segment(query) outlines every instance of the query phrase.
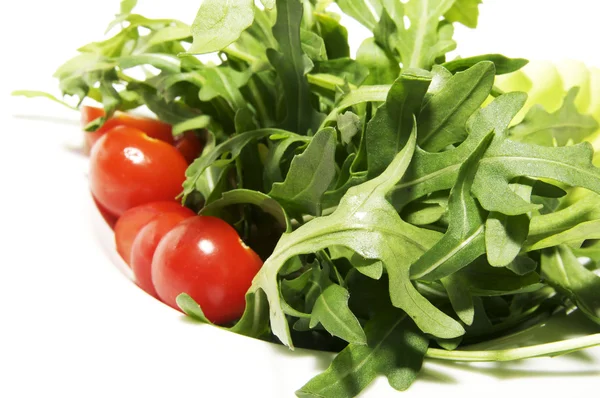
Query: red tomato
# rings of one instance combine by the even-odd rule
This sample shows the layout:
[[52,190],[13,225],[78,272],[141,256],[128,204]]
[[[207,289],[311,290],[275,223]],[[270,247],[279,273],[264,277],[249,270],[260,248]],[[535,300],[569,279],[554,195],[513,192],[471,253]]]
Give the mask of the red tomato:
[[155,252],[152,264],[152,280],[159,298],[167,304],[177,309],[176,298],[180,293],[187,293],[199,304],[209,320],[217,324],[226,324],[242,316],[245,306],[245,295],[249,288],[254,277],[262,266],[262,262],[256,253],[242,242],[234,228],[221,219],[205,216],[196,216],[182,222],[163,237]]
[[161,239],[180,222],[188,218],[196,216],[190,209],[185,209],[188,211],[175,213],[164,213],[157,216],[140,230],[135,239],[131,248],[131,266],[138,286],[151,295],[158,298],[156,291],[152,282],[151,271],[152,260],[156,249]]
[[131,264],[131,249],[134,241],[139,232],[149,223],[161,214],[191,215],[195,215],[192,211],[184,207],[180,203],[173,201],[163,201],[161,202],[153,202],[130,209],[121,216],[114,227],[115,235],[115,240],[117,251],[127,264]]
[[201,154],[203,149],[203,145],[200,139],[196,133],[192,131],[186,131],[182,136],[178,137],[175,141],[175,146],[182,154],[190,164]]
[[149,137],[141,131],[129,127],[119,126],[112,130],[101,138],[93,148],[90,159],[90,171],[89,175],[92,193],[101,205],[114,215],[120,216],[130,208],[155,201],[174,200],[181,191],[188,164],[181,154],[172,146],[161,141]]
[[[97,141],[101,137],[110,130],[118,126],[124,126],[136,128],[142,131],[151,137],[168,143],[173,145],[174,141],[172,134],[172,126],[159,120],[137,116],[129,115],[125,113],[115,113],[115,115],[105,122],[104,125],[94,132],[86,132],[85,135],[84,149],[85,153],[89,153]],[[91,122],[105,115],[104,109],[100,108],[88,106],[82,106],[81,111],[81,123],[82,129]]]

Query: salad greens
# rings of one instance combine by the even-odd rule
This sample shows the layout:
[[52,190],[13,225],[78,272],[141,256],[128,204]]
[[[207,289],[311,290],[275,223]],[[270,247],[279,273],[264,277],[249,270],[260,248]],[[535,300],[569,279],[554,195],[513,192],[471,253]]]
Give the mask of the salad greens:
[[[296,391],[299,397],[355,397],[379,375],[386,376],[392,389],[406,390],[416,378],[425,357],[462,361],[501,361],[560,354],[600,344],[600,334],[526,348],[475,351],[461,348],[512,335],[574,307],[600,325],[600,174],[599,101],[587,68],[587,86],[570,88],[553,65],[554,77],[540,83],[523,60],[493,54],[448,60],[445,54],[454,49],[453,22],[476,28],[481,0],[336,0],[338,8],[372,32],[351,58],[347,31],[331,8],[332,0],[262,0],[260,6],[251,0],[204,0],[191,26],[172,19],[148,19],[133,12],[136,1],[125,0],[110,29],[119,29],[111,38],[80,47],[79,54],[56,71],[63,94],[102,103],[107,114],[145,106],[174,127],[175,135],[188,130],[202,131],[207,142],[203,154],[189,167],[181,198],[192,209],[227,219],[266,261],[246,296],[246,312],[230,331],[283,344],[339,352],[327,370]],[[186,314],[207,323],[201,308],[184,293],[177,300]],[[197,54],[218,52],[221,64],[204,63]],[[107,119],[101,117],[86,127],[92,132]],[[28,96],[48,95],[37,92],[16,92]]]

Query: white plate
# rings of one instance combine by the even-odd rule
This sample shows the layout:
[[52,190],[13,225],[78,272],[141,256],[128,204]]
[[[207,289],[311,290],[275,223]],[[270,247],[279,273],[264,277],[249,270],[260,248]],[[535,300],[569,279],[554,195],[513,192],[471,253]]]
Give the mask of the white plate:
[[[70,55],[77,46],[97,38],[118,6],[117,0],[100,4],[73,0],[46,2],[23,2],[3,3],[1,13],[9,23],[1,26],[5,54],[11,55],[11,61],[4,57],[0,121],[2,140],[0,147],[0,397],[251,397],[272,398],[292,397],[295,390],[328,365],[331,355],[299,350],[291,354],[287,349],[193,323],[140,291],[120,272],[110,233],[96,211],[90,197],[85,176],[88,161],[70,149],[79,143],[78,115],[46,102],[9,99],[6,94],[16,88],[34,88],[56,92],[55,83],[50,78],[53,69]],[[474,32],[459,28],[457,35],[463,56],[489,51],[540,59],[578,58],[600,67],[600,52],[595,50],[595,1],[544,1],[488,0],[482,10],[482,28]],[[466,397],[537,394],[552,395],[597,391],[600,386],[600,347],[558,358],[529,360],[516,363],[468,365],[427,361],[421,377],[404,396],[412,397],[439,394]],[[565,335],[563,326],[589,332],[599,328],[578,318],[570,319],[537,331],[527,343]],[[400,397],[381,378],[363,395],[369,397]],[[170,0],[169,14],[189,15],[196,2]],[[160,16],[165,2],[139,0],[151,16]]]

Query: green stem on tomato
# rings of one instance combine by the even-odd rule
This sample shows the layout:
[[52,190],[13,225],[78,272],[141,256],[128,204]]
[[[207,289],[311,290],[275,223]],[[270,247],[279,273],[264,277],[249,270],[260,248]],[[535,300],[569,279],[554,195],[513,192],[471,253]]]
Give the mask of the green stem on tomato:
[[429,348],[426,354],[426,358],[444,360],[470,362],[499,362],[520,360],[524,359],[548,356],[555,356],[600,345],[600,333],[587,336],[555,342],[524,347],[509,349],[481,351],[472,351],[462,350],[448,351],[441,349]]

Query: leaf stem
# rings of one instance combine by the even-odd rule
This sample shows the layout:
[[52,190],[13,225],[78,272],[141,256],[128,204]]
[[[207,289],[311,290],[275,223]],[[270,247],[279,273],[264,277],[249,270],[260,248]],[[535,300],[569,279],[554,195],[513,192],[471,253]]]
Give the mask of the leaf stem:
[[582,337],[532,346],[509,349],[482,351],[468,351],[464,350],[448,351],[441,349],[430,348],[426,354],[426,358],[455,361],[472,362],[497,362],[512,361],[547,356],[555,356],[600,345],[600,333]]

